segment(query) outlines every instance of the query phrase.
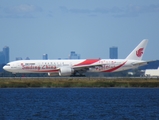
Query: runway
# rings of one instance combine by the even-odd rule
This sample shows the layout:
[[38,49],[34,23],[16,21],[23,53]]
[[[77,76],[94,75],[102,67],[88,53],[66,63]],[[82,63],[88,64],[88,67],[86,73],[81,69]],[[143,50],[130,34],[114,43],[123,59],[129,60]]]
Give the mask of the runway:
[[13,79],[11,80],[18,79],[35,79],[33,80],[38,79],[45,79],[43,80],[47,79],[51,79],[54,80],[52,79],[63,80],[70,80],[68,79],[79,80],[77,79],[84,80],[92,79],[101,80],[99,79],[106,80],[112,80],[110,79],[114,80],[112,79],[119,80],[130,80],[135,79],[133,80],[138,79],[142,79],[140,80],[147,79],[158,79],[159,81],[159,77],[0,77],[0,79],[8,80],[6,79],[10,80]]

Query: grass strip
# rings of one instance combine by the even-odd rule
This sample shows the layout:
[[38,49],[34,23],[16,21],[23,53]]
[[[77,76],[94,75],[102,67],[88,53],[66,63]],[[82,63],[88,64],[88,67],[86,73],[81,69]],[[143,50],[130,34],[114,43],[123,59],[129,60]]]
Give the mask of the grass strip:
[[159,87],[159,80],[157,79],[143,79],[135,78],[137,79],[125,78],[112,79],[100,78],[57,78],[59,79],[55,78],[20,78],[1,78],[0,81],[0,88],[24,88],[41,87]]

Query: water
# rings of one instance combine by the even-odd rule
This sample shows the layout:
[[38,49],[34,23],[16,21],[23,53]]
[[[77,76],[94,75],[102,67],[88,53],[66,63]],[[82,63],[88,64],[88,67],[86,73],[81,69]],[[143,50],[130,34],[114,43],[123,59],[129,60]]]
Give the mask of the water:
[[49,88],[51,89],[45,88],[38,88],[34,89],[31,88],[27,89],[0,89],[0,120],[44,120],[42,119],[51,120],[108,120],[106,119],[115,120],[134,120],[138,119],[155,120],[159,119],[159,89],[155,88],[156,89],[144,88]]

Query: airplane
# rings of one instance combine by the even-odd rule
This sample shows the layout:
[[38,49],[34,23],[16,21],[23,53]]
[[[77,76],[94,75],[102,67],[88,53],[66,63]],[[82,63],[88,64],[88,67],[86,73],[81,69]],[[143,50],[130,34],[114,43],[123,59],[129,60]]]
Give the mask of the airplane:
[[72,76],[82,75],[87,72],[115,72],[122,71],[130,69],[133,69],[147,64],[147,62],[142,60],[143,55],[148,42],[148,40],[147,39],[143,39],[139,44],[125,59],[76,59],[56,60],[22,60],[10,62],[6,64],[3,68],[5,70],[14,74],[19,73],[47,73],[49,77],[50,76],[54,76],[56,75],[63,76],[69,76],[74,75]]

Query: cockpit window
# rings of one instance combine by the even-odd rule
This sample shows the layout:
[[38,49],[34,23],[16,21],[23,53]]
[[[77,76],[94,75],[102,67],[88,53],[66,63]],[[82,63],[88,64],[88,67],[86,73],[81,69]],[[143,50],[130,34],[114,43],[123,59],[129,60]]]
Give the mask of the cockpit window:
[[8,66],[10,66],[10,64],[5,65]]

